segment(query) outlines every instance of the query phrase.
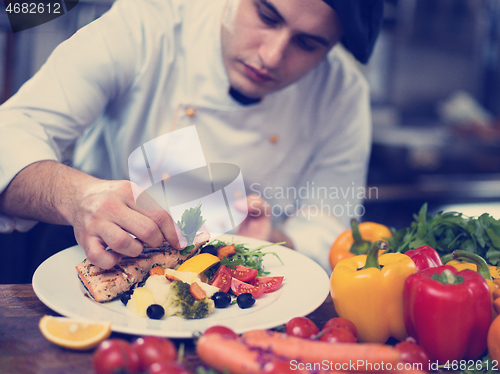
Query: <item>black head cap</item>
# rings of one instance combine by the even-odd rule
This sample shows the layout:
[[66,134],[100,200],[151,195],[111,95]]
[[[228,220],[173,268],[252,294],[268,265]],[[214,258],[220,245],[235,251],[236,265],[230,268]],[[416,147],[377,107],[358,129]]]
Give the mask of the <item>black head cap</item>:
[[344,32],[341,42],[354,56],[360,63],[367,63],[372,52],[382,24],[383,18],[383,0],[323,0],[329,5],[338,13]]

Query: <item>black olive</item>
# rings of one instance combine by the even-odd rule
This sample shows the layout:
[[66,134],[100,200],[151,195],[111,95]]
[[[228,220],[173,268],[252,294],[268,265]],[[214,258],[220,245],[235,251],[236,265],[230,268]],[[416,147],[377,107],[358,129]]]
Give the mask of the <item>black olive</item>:
[[215,256],[217,256],[217,247],[216,247],[213,245],[209,244],[201,248],[200,253],[207,253],[211,254]]
[[123,292],[120,298],[121,302],[125,305],[127,305],[134,291],[133,290],[130,290]]
[[212,295],[212,299],[214,302],[216,308],[225,308],[230,305],[231,301],[231,297],[228,293],[222,292],[217,292]]
[[157,304],[151,304],[147,309],[147,316],[151,319],[160,319],[164,316],[165,312],[163,307],[161,305]]
[[243,293],[237,296],[237,303],[240,308],[244,309],[249,308],[255,304],[255,300],[254,296],[250,293]]

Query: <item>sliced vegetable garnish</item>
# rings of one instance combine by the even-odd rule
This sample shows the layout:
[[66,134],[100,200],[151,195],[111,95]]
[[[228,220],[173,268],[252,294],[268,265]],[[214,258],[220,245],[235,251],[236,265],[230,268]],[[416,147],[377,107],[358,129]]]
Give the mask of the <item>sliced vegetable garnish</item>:
[[251,284],[257,287],[260,287],[264,289],[264,293],[270,293],[275,291],[279,288],[285,278],[282,276],[265,276],[263,277],[256,277],[251,280],[250,283]]
[[240,295],[244,293],[251,293],[254,298],[258,298],[260,296],[264,293],[264,288],[258,287],[256,287],[248,283],[243,282],[237,279],[233,278],[231,281],[231,289],[236,296]]
[[219,288],[221,292],[227,292],[230,290],[231,286],[231,281],[232,277],[225,265],[221,265],[216,272],[212,277],[209,282],[209,284]]
[[[276,243],[272,243],[260,246],[250,250],[245,244],[229,243],[216,239],[207,244],[218,248],[232,244],[235,248],[235,253],[229,257],[222,258],[219,264],[234,269],[238,265],[240,265],[257,270],[257,276],[262,276],[270,274],[264,271],[263,260],[263,256],[270,254],[275,256],[283,265],[283,263],[279,257],[275,252],[262,252],[263,249],[276,245],[281,245],[285,242]],[[205,273],[210,279],[217,269],[217,265],[205,272]]]
[[258,270],[257,269],[253,269],[242,265],[236,265],[234,269],[232,268],[228,268],[228,270],[232,277],[237,279],[241,281],[247,282],[253,279],[257,276],[258,272]]

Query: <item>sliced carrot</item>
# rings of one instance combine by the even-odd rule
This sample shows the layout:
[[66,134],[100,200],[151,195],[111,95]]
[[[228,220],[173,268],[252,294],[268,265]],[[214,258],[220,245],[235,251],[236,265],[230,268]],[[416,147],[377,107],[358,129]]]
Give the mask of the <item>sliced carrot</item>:
[[173,282],[174,281],[179,281],[181,280],[173,275],[169,274],[165,274],[165,277],[169,280]]
[[223,246],[218,248],[217,251],[217,257],[220,257],[218,258],[223,259],[224,257],[228,258],[235,254],[236,253],[236,249],[233,243],[229,245]]
[[[266,351],[278,356],[282,356],[292,360],[296,360],[310,363],[327,361],[332,363],[334,367],[345,368],[349,371],[372,371],[372,368],[379,372],[386,371],[394,371],[398,364],[401,363],[400,357],[400,353],[391,346],[377,343],[331,343],[311,340],[290,336],[284,333],[267,330],[253,330],[243,334],[242,339],[246,345]],[[356,362],[355,370],[351,369]]]
[[190,285],[190,292],[193,297],[197,300],[201,300],[205,299],[207,295],[206,293],[198,283],[194,282]]
[[164,275],[165,273],[165,269],[160,266],[156,266],[149,270],[149,275]]

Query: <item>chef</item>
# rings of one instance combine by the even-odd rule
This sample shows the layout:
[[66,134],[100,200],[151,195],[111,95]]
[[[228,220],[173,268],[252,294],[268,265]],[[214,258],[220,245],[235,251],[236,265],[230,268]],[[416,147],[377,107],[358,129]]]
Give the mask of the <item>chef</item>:
[[[162,135],[194,126],[206,162],[235,164],[241,171],[246,189],[234,206],[249,215],[236,229],[237,234],[278,242],[283,241],[328,269],[328,250],[337,235],[348,226],[350,218],[363,215],[362,203],[371,141],[369,89],[355,61],[367,63],[382,21],[382,0],[123,0],[117,0],[109,11],[58,46],[40,70],[9,100],[0,106],[0,226],[3,232],[28,230],[40,221],[73,227],[75,237],[93,264],[110,269],[123,255],[136,256],[142,251],[142,242],[157,247],[164,239],[180,249],[187,244],[171,216],[152,202],[138,205],[131,181],[130,155],[145,144]],[[190,157],[190,147],[186,143],[185,156]]]

